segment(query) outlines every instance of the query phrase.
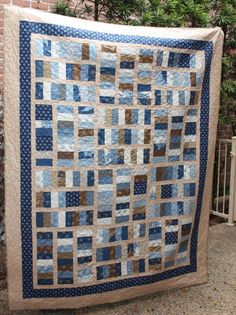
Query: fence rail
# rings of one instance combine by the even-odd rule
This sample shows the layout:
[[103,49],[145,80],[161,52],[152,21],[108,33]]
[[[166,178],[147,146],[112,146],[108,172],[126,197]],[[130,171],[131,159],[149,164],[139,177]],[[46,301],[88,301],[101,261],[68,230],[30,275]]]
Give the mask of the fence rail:
[[214,171],[213,184],[213,192],[212,209],[209,211],[214,215],[227,219],[229,225],[233,225],[236,220],[236,137],[232,137],[231,139],[219,139],[217,143],[216,158]]

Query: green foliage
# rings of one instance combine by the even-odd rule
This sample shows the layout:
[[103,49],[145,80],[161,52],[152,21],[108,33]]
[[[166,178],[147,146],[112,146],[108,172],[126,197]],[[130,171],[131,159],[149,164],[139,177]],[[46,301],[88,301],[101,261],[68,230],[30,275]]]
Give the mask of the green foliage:
[[69,3],[69,1],[58,1],[54,6],[52,10],[52,12],[58,14],[68,16],[75,17],[77,16],[76,11],[76,7],[74,10],[70,8]]
[[218,124],[221,125],[225,125],[229,124],[230,120],[229,120],[228,116],[221,113],[220,112],[218,119]]
[[236,81],[234,80],[228,79],[230,80],[224,80],[222,84],[222,93],[226,93],[225,94],[233,99],[235,98],[236,92]]
[[[199,3],[193,0],[183,1],[172,0],[162,1],[154,0],[156,1],[148,1],[148,5],[146,7],[146,12],[143,13],[148,16],[152,16],[152,20],[151,20],[145,25],[156,26],[167,26],[171,27],[188,26],[194,27],[201,26],[208,26],[209,20],[207,12],[208,8],[207,1],[198,1]],[[142,15],[140,19],[139,17],[140,24],[143,24]]]
[[208,11],[209,7],[209,1],[198,1],[190,0],[186,1],[174,0],[168,0],[164,1],[158,0],[131,0],[127,1],[123,0],[101,0],[97,2],[103,9],[103,13],[108,21],[137,25],[156,26],[171,26],[175,27],[182,26],[190,26],[194,27],[203,26],[207,26],[209,23]]
[[[231,117],[232,113],[236,113],[236,101],[235,97],[236,93],[236,51],[235,53],[236,45],[236,0],[215,0],[211,2],[211,26],[217,26],[221,27],[224,33],[225,37],[224,42],[222,64],[222,78],[220,108],[220,117],[226,116],[229,125],[230,123],[235,133],[236,130],[236,122]],[[220,119],[218,123],[221,123]]]
[[73,9],[70,5],[70,0],[61,0],[57,2],[56,2],[52,10],[52,12],[58,14],[66,16],[84,18],[90,16],[93,12],[93,6],[85,3],[84,4],[85,0],[81,0],[77,2],[77,4]]
[[236,13],[236,0],[164,0],[93,0],[91,5],[86,4],[84,0],[80,0],[75,8],[71,8],[69,0],[64,0],[56,3],[53,9],[54,13],[85,18],[92,17],[96,20],[105,20],[109,22],[134,25],[140,25],[162,27],[221,27],[225,35],[222,65],[221,109],[219,119],[219,123],[227,122],[232,124],[236,132],[236,122],[230,122],[231,113],[236,111]]
[[100,18],[100,16],[104,16],[106,21],[110,22],[126,24],[132,23],[132,21],[135,21],[137,15],[143,14],[141,13],[145,11],[146,2],[142,0],[110,0],[112,1],[106,0],[98,0],[95,4],[95,11],[97,5],[98,9],[98,14]]

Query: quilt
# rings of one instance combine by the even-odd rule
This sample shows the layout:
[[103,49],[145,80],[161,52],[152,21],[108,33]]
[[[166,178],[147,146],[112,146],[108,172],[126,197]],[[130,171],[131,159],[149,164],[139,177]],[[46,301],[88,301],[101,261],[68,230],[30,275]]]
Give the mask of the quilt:
[[124,26],[93,22],[60,16],[29,9],[21,9],[13,6],[4,8],[5,110],[6,165],[6,220],[9,296],[11,309],[79,308],[84,306],[127,299],[167,289],[203,283],[207,280],[206,253],[209,209],[218,109],[223,35],[221,29],[174,29]]

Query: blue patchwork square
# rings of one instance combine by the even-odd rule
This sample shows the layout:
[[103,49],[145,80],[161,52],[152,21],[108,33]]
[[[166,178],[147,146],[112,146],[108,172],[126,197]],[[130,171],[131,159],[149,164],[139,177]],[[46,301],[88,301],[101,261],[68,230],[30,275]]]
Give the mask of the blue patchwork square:
[[73,186],[75,187],[79,187],[81,182],[80,177],[80,172],[78,171],[74,171],[73,174]]
[[178,252],[181,253],[187,251],[189,242],[190,241],[186,240],[181,242],[180,243]]
[[98,181],[99,185],[101,185],[112,184],[113,182],[113,170],[111,169],[107,169],[109,170],[99,170],[98,173]]
[[78,235],[77,242],[77,262],[79,265],[89,263],[92,261],[92,253],[93,239],[92,235],[86,235],[90,231],[83,231],[85,232],[80,233],[84,235]]
[[98,144],[101,145],[105,145],[105,129],[99,129],[98,132]]
[[157,221],[153,221],[155,222],[150,222],[149,225],[149,241],[160,240],[161,240],[162,236],[162,231],[161,222]]
[[184,186],[184,196],[186,197],[190,197],[195,196],[195,185],[196,187],[195,183],[185,183]]
[[78,161],[78,165],[81,166],[88,166],[93,165],[94,161],[94,151],[79,151],[78,156],[79,160]]
[[43,120],[48,121],[52,120],[52,105],[43,105],[37,104],[35,108],[35,119],[38,120]]
[[179,66],[180,56],[182,54],[174,52],[169,52],[168,67],[177,67]]
[[165,233],[165,244],[167,245],[174,244],[178,243],[178,231],[174,232],[169,232]]
[[161,105],[161,90],[155,90],[154,94],[155,96],[155,105]]
[[41,82],[36,82],[35,85],[35,99],[43,99],[43,83]]
[[38,77],[43,77],[44,75],[44,69],[43,71],[44,62],[41,60],[36,60],[35,63],[35,76]]
[[144,110],[144,121],[145,125],[150,125],[151,123],[151,110]]
[[104,96],[100,96],[100,103],[107,104],[114,104],[115,98],[113,97]]
[[134,179],[134,195],[146,194],[147,188],[147,175],[136,175]]
[[49,192],[43,192],[43,207],[48,208],[52,207],[51,206],[51,193]]
[[52,83],[51,86],[51,99],[54,100],[66,100],[66,86],[65,84],[57,83]]
[[120,68],[123,69],[134,69],[134,61],[121,61],[120,64]]
[[157,51],[156,56],[156,65],[158,66],[162,66],[163,58],[163,50],[159,50],[161,51]]
[[87,186],[94,186],[94,171],[92,170],[90,171],[88,171],[87,174]]
[[85,250],[92,249],[92,236],[86,236],[82,237],[78,237],[77,242],[77,249],[80,250]]
[[109,278],[109,266],[107,265],[108,266],[104,265],[106,266],[100,266],[96,267],[97,271],[97,280],[105,279]]
[[169,90],[167,90],[166,93],[166,101],[167,105],[173,105],[173,91]]
[[157,257],[159,256],[155,257],[157,256],[153,253],[149,255],[149,257],[148,262],[150,267],[156,266],[160,266],[161,268],[162,261],[162,257]]
[[155,80],[155,84],[161,86],[166,86],[167,84],[167,71],[158,71],[156,74]]
[[184,154],[183,159],[186,161],[192,161],[196,160],[196,148],[184,148],[183,156]]
[[190,54],[185,53],[181,53],[180,55],[179,62],[179,67],[182,68],[189,68],[190,66]]
[[100,70],[100,74],[115,75],[116,71],[116,69],[112,67],[101,67]]
[[71,90],[72,94],[72,99],[70,99],[76,102],[81,102],[81,97],[80,86],[76,85],[72,85],[74,86],[70,86],[72,87],[72,92]]
[[185,128],[185,135],[196,135],[196,123],[194,122],[187,122]]
[[66,192],[66,207],[72,207],[79,206],[80,204],[80,192]]
[[66,79],[69,80],[73,80],[74,78],[74,65],[72,64],[67,63],[66,66]]
[[96,66],[94,65],[90,65],[82,64],[81,67],[81,74],[80,72],[81,77],[81,81],[95,81],[96,79]]
[[162,199],[173,198],[178,196],[178,185],[174,184],[169,184],[167,185],[162,185],[161,188],[161,197]]
[[37,253],[37,259],[40,260],[48,260],[53,258],[53,253],[52,249],[53,241],[53,234],[50,232],[38,232],[37,235],[37,248],[40,247],[41,249],[41,251]]
[[49,40],[45,40],[44,38],[43,43],[43,52],[44,56],[51,57],[51,41]]
[[143,237],[145,237],[146,233],[146,224],[144,223],[139,224],[135,225],[138,227],[138,236],[142,238]]
[[53,147],[53,141],[52,132],[52,128],[36,128],[36,150],[39,151],[52,151]]
[[94,86],[90,85],[92,86],[82,86],[81,84],[80,88],[80,92],[81,98],[79,101],[84,102],[95,102],[95,95],[96,91]]

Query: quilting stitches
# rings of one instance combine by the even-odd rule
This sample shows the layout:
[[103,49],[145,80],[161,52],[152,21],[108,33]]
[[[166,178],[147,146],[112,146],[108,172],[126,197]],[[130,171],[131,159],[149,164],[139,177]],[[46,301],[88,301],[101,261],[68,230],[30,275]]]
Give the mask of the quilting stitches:
[[35,115],[36,123],[36,150],[39,151],[52,151],[53,144],[52,127],[52,123],[51,125],[52,119],[52,107],[49,105],[44,105],[46,106],[40,105],[36,105],[36,111]]
[[56,236],[55,246],[51,240],[50,255],[44,257],[43,262],[37,260],[37,265],[43,264],[48,266],[48,272],[56,272],[56,276],[47,275],[40,274],[41,281],[37,281],[38,287],[57,286],[77,286],[100,283],[117,279],[125,279],[134,275],[143,275],[175,268],[189,263],[189,250],[193,216],[196,206],[199,143],[198,136],[200,91],[203,77],[204,57],[201,52],[188,52],[134,45],[108,44],[83,40],[47,39],[36,36],[32,39],[35,55],[31,57],[36,76],[31,80],[35,90],[32,100],[35,107],[35,135],[36,139],[35,166],[35,226],[41,238]]
[[43,77],[53,79],[65,80],[88,81],[95,81],[96,73],[96,67],[95,65],[85,64],[79,65],[81,64],[65,63],[64,63],[53,61],[52,62],[48,61],[36,60],[35,63],[35,76],[41,78],[39,77]]
[[149,238],[148,247],[148,260],[149,270],[157,270],[161,268],[162,266],[162,255],[161,251],[162,247],[161,245],[162,233],[162,223],[157,221],[154,221],[150,223],[149,222],[148,240]]
[[58,105],[57,108],[57,157],[58,161],[57,164],[59,166],[73,166],[74,162],[74,129],[73,112],[74,110],[72,106],[68,106]]
[[98,173],[98,212],[97,216],[99,224],[107,224],[112,223],[112,219],[113,199],[113,170],[111,169],[108,169],[104,170],[99,170]]
[[150,144],[151,134],[151,129],[140,129],[142,130],[136,129],[111,129],[105,128],[107,129],[99,129],[98,132],[98,145],[112,145],[121,144],[119,145],[128,144],[126,145],[135,144]]
[[93,225],[93,210],[82,210],[80,211],[68,211],[66,212],[62,211],[56,212],[58,211],[48,212],[37,212],[36,215],[36,227],[38,228],[49,227],[60,228],[71,227],[89,225]]
[[95,101],[95,86],[78,85],[59,83],[40,82],[36,82],[35,87],[35,99],[40,100],[45,100],[72,101],[77,102],[94,103]]
[[63,191],[55,192],[43,192],[41,191],[36,193],[36,208],[68,208],[80,206],[92,206],[94,202],[94,192],[92,191],[69,191],[61,192]]
[[40,285],[52,285],[53,283],[53,273],[54,269],[53,264],[53,233],[51,232],[38,232],[37,235],[37,283]]
[[86,187],[86,186],[90,187],[94,186],[94,170],[86,170],[80,171],[66,170],[50,171],[44,170],[46,171],[40,171],[38,170],[35,172],[36,176],[36,187],[39,188],[58,188],[63,187],[67,188],[76,187]]
[[167,220],[165,223],[166,227],[165,232],[165,248],[164,252],[165,260],[165,266],[168,267],[173,266],[174,264],[176,254],[178,239],[178,220],[176,219],[172,219],[174,220]]
[[148,164],[150,160],[150,149],[148,148],[140,148],[136,149],[128,148],[123,148],[119,149],[104,149],[98,150],[98,164],[101,165],[111,165],[124,164],[128,165],[133,164]]
[[192,226],[192,222],[188,219],[184,219],[182,222],[181,227],[181,237],[178,252],[177,259],[177,263],[181,263],[187,260],[187,252],[189,244],[190,234]]
[[129,169],[117,169],[116,172],[116,219],[116,223],[128,222],[129,220],[130,212],[131,192],[131,170]]
[[73,233],[69,231],[65,231],[67,232],[58,232],[57,235],[57,258],[58,278],[58,284],[72,284],[73,282]]
[[85,230],[77,232],[77,260],[78,264],[82,264],[87,263],[92,261],[92,246],[93,240],[92,236],[93,234],[91,230]]

